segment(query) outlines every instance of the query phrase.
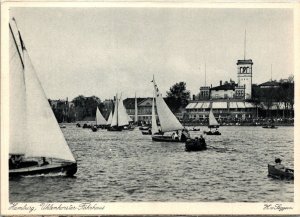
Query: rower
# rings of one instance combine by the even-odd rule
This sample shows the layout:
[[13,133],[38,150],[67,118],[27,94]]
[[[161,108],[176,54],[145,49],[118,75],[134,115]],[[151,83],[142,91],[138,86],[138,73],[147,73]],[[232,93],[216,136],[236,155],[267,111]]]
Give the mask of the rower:
[[280,158],[276,158],[275,160],[276,166],[275,164],[275,169],[282,170],[280,171],[285,171],[285,166],[281,164],[281,160],[282,161]]

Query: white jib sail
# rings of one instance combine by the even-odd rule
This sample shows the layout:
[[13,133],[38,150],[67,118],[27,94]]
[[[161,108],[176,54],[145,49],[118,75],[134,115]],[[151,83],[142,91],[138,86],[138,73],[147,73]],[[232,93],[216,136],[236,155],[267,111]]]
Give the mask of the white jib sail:
[[155,100],[153,97],[152,108],[152,127],[151,132],[152,130],[152,135],[158,132],[158,128],[156,120],[155,105]]
[[219,124],[215,118],[213,113],[211,108],[209,115],[209,127],[218,127],[219,125]]
[[114,110],[112,118],[111,126],[114,127],[112,126],[117,126],[118,122],[118,111],[117,113],[118,109],[118,95],[116,95],[115,106],[114,105]]
[[107,121],[107,125],[111,125],[112,121],[112,115],[113,117],[112,111],[111,111]]
[[30,157],[46,157],[60,159],[75,162],[75,160],[61,130],[51,109],[48,101],[42,88],[26,50],[24,50],[24,69],[26,88],[26,97],[27,131],[27,139],[28,145],[26,151],[25,156]]
[[16,31],[12,32],[13,30],[11,26],[9,26],[9,45],[10,43],[9,52],[9,61],[10,59],[9,68],[9,154],[25,154],[27,142],[26,141],[26,122],[25,89],[25,82],[23,64],[22,54],[22,50],[18,50],[17,43],[18,37]]
[[126,111],[125,107],[123,103],[122,96],[121,96],[119,100],[118,113],[118,126],[124,126],[129,124],[128,119],[128,115]]
[[153,78],[154,89],[155,91],[155,96],[157,111],[161,127],[162,132],[166,132],[183,129],[183,127],[181,124],[169,108],[165,102]]
[[97,106],[96,113],[96,125],[106,125],[107,123],[103,116],[102,115],[99,109],[98,108]]

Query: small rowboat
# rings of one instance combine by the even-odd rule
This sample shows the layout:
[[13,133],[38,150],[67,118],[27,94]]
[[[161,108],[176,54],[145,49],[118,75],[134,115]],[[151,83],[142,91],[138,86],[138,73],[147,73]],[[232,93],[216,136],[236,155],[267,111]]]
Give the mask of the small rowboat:
[[198,139],[188,139],[185,144],[185,149],[187,152],[194,151],[200,151],[205,150],[207,149],[206,144],[206,142],[205,141],[201,141]]
[[220,135],[222,134],[218,131],[213,132],[211,131],[205,131],[203,132],[207,135]]
[[276,168],[275,169],[275,165],[272,165],[268,164],[268,176],[272,177],[273,178],[282,179],[293,180],[294,178],[294,170],[292,169],[287,168],[283,171],[284,170],[280,170]]

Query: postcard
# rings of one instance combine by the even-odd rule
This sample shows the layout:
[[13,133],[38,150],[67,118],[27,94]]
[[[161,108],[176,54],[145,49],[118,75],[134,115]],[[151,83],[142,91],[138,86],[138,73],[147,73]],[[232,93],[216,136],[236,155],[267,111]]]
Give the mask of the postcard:
[[1,202],[1,215],[252,215],[291,215],[300,214],[298,177],[299,169],[299,140],[296,110],[299,106],[299,11],[299,3],[255,3],[145,2],[61,2],[7,1],[1,3]]

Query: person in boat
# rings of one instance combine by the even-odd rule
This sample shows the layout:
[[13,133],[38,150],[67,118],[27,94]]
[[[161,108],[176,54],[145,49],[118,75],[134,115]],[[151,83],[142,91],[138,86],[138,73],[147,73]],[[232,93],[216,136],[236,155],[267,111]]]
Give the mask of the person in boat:
[[282,160],[280,158],[276,158],[275,161],[275,169],[282,170],[280,171],[285,171],[285,169],[286,169],[284,165],[281,164]]
[[200,144],[205,144],[205,140],[203,136],[201,134],[200,136],[200,140],[199,138]]
[[23,156],[21,155],[11,155],[11,156],[9,160],[9,168],[18,168],[21,164],[23,160]]
[[184,128],[182,131],[181,135],[180,140],[184,142],[189,138],[190,138],[190,136],[188,130]]
[[164,135],[164,134],[160,128],[158,131],[159,136],[160,135]]
[[178,140],[179,139],[178,132],[178,131],[174,132],[172,135],[172,139],[174,140]]
[[42,157],[42,162],[41,166],[44,166],[49,164],[49,162],[45,160],[47,159],[44,157]]

